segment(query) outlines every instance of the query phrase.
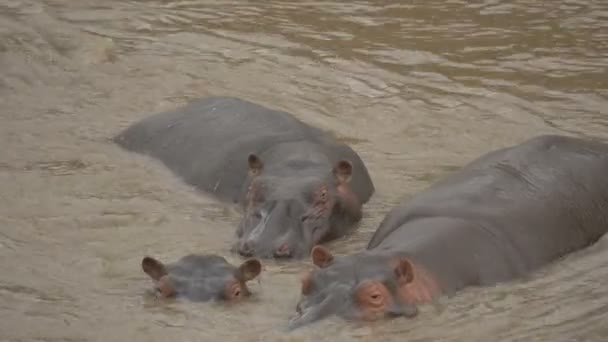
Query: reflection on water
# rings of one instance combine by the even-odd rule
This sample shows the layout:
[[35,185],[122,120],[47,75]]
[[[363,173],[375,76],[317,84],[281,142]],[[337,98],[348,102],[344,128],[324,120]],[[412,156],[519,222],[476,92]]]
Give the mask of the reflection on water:
[[528,340],[561,341],[578,339],[603,341],[608,334],[608,240],[537,273],[529,280],[486,289],[472,289],[423,309],[417,320],[400,319],[362,326],[333,319],[286,336],[281,330],[294,309],[299,293],[298,273],[311,266],[306,262],[267,262],[260,282],[251,286],[256,296],[243,305],[195,304],[178,301],[157,302],[144,294],[151,284],[138,266],[142,256],[148,253],[169,260],[191,252],[208,251],[239,259],[227,252],[238,215],[230,209],[191,190],[155,161],[119,150],[108,139],[132,121],[205,95],[234,95],[291,112],[306,122],[332,131],[363,155],[378,191],[366,208],[360,231],[331,245],[340,254],[362,248],[388,208],[488,149],[516,142],[539,133],[555,132],[608,138],[608,4],[604,1],[451,1],[351,1],[132,1],[0,0],[0,259],[0,338],[10,340],[201,340],[224,339],[301,341],[350,340]]

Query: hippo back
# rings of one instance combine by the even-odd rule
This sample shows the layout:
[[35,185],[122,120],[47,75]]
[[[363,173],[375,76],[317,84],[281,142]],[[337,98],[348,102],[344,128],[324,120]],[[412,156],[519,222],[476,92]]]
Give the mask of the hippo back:
[[470,222],[469,227],[459,227],[458,231],[464,235],[458,239],[452,239],[449,244],[468,254],[485,247],[471,244],[472,237],[465,234],[476,234],[492,240],[487,243],[498,247],[492,251],[497,259],[508,259],[518,273],[532,269],[596,241],[608,230],[608,183],[603,179],[608,173],[608,145],[576,138],[550,135],[533,138],[519,145],[490,152],[465,166],[389,212],[370,241],[367,249],[373,249],[381,244],[398,229],[402,238],[410,234],[413,238],[424,226],[409,223],[421,218],[451,218],[461,226],[463,222]]
[[[186,105],[175,110],[159,113],[135,123],[115,137],[114,141],[125,149],[154,157],[160,160],[170,169],[187,183],[226,201],[237,201],[247,176],[247,158],[250,153],[262,154],[266,150],[280,143],[297,141],[314,142],[321,145],[330,159],[348,158],[354,165],[353,183],[364,185],[371,184],[371,180],[361,159],[350,147],[338,143],[323,131],[305,124],[286,112],[274,110],[243,100],[231,97],[211,97],[193,101]],[[366,186],[360,186],[353,191],[358,191],[366,201],[371,195]]]

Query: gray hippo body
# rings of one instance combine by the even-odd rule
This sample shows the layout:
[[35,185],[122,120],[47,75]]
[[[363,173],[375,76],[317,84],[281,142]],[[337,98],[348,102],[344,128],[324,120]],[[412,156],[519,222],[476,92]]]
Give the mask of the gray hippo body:
[[363,161],[349,146],[340,143],[322,131],[301,122],[288,113],[274,110],[246,101],[230,97],[211,97],[194,101],[176,110],[160,113],[137,122],[116,136],[113,141],[127,150],[148,155],[158,159],[187,183],[226,202],[240,203],[244,209],[244,216],[237,230],[238,241],[233,249],[247,256],[301,257],[308,255],[313,244],[344,235],[361,219],[361,205],[367,202],[374,192],[374,187]]
[[[468,286],[489,286],[518,278],[572,252],[593,244],[608,231],[608,145],[583,139],[552,135],[536,137],[517,145],[487,153],[390,211],[383,220],[364,251],[351,256],[335,257],[324,247],[316,246],[312,251],[313,262],[320,267],[303,280],[303,295],[298,307],[298,314],[291,323],[294,327],[310,322],[332,313],[347,317],[375,319],[389,314],[411,316],[416,314],[416,304],[430,301],[438,295],[451,294]],[[331,297],[340,297],[340,305],[329,305]]]

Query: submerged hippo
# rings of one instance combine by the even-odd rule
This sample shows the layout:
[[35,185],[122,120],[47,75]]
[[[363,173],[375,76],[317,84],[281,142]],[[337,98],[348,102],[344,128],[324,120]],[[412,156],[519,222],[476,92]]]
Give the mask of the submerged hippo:
[[297,314],[290,322],[291,329],[336,313],[344,318],[371,320],[388,316],[416,316],[418,304],[431,301],[440,295],[449,295],[468,286],[489,286],[515,279],[572,252],[593,244],[608,230],[608,145],[569,137],[547,135],[533,138],[518,145],[497,150],[486,154],[390,211],[381,223],[365,250],[353,255],[334,257],[325,247],[315,246],[311,253],[312,261],[319,268],[304,276],[302,283],[302,297],[297,306]]
[[233,301],[251,295],[245,283],[260,275],[262,267],[260,261],[254,258],[245,261],[237,268],[226,261],[223,257],[215,255],[206,255],[190,254],[171,264],[166,265],[154,258],[147,256],[141,262],[143,271],[150,276],[155,283],[156,292],[161,297],[182,297],[194,301],[205,301],[222,300]]
[[362,204],[366,203],[374,192],[374,187],[363,161],[349,146],[340,143],[319,129],[304,124],[286,112],[272,110],[250,102],[230,97],[212,97],[194,101],[176,110],[157,114],[134,124],[115,137],[114,141],[125,149],[155,157],[189,184],[222,200],[241,204],[244,213],[236,232],[238,240],[232,248],[244,256],[301,258],[308,255],[313,245],[342,236],[355,227],[362,217]]

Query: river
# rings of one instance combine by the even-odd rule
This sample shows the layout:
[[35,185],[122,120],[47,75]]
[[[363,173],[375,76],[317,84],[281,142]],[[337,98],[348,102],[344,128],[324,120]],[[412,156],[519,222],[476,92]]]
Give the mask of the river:
[[299,294],[299,275],[311,262],[266,261],[261,281],[252,284],[253,298],[239,305],[154,300],[145,293],[152,285],[140,266],[141,257],[148,254],[170,261],[192,252],[218,253],[237,263],[241,259],[228,251],[239,213],[189,188],[155,160],[121,150],[108,139],[137,119],[207,95],[232,95],[292,113],[305,122],[330,131],[353,146],[367,164],[378,191],[364,209],[363,223],[357,232],[329,245],[338,255],[362,249],[386,212],[394,205],[486,151],[549,132],[608,139],[608,2],[604,0],[360,1],[77,0],[0,0],[0,341],[350,341],[606,341],[608,337],[608,238],[545,268],[525,279],[485,289],[472,288],[423,308],[415,320],[397,319],[361,325],[334,318],[287,334],[282,330],[294,310]]

